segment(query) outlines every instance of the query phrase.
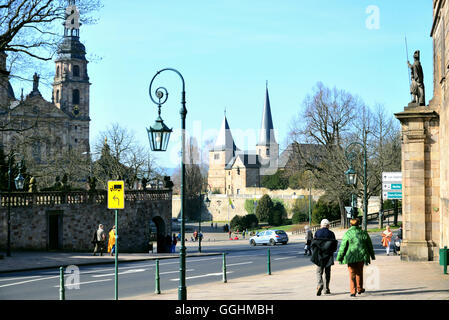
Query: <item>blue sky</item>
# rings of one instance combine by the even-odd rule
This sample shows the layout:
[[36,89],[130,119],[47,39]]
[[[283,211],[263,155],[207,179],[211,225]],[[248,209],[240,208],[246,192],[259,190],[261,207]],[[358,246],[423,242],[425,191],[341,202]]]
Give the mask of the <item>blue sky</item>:
[[[382,0],[316,0],[312,1],[294,0],[231,0],[153,1],[135,0],[129,1],[107,0],[104,4],[97,24],[81,27],[81,40],[89,52],[102,58],[89,64],[89,75],[92,82],[90,108],[91,120],[91,142],[112,123],[117,122],[135,132],[137,138],[143,145],[148,146],[145,128],[154,123],[158,108],[149,100],[148,89],[151,79],[158,70],[169,67],[179,70],[185,78],[187,105],[187,130],[194,133],[202,144],[219,129],[225,109],[237,146],[242,149],[254,149],[251,142],[233,131],[258,130],[261,122],[266,80],[269,90],[274,124],[282,152],[289,129],[290,120],[301,110],[303,100],[319,80],[329,87],[335,86],[358,96],[369,106],[382,102],[391,113],[400,112],[410,100],[404,36],[407,35],[410,62],[414,50],[419,49],[424,70],[427,100],[433,96],[433,51],[430,33],[432,22],[432,1]],[[175,130],[180,128],[181,83],[175,74],[163,74],[156,83],[167,88],[170,94],[168,102],[163,106],[162,117],[167,125]],[[174,167],[178,165],[179,137],[175,131],[167,153],[157,155],[160,164],[166,167]],[[378,9],[378,24],[366,25],[373,17],[370,5]],[[50,100],[51,91],[45,96]]]

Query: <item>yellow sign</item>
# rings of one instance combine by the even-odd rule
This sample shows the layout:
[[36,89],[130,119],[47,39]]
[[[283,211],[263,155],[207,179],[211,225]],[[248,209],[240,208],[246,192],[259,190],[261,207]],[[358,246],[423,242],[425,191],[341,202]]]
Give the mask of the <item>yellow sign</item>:
[[124,193],[124,181],[108,181],[108,209],[124,209],[125,200]]

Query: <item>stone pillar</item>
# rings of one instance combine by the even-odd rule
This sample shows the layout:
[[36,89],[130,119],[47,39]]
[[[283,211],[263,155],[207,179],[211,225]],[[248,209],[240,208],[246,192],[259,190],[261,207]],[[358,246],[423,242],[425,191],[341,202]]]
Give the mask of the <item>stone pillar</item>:
[[401,259],[409,261],[428,261],[433,260],[435,248],[435,244],[432,229],[432,207],[433,201],[432,194],[428,186],[438,182],[432,178],[439,176],[439,167],[436,175],[432,174],[432,169],[431,152],[438,149],[438,140],[431,128],[432,127],[438,126],[438,114],[432,109],[428,107],[411,105],[405,108],[403,112],[395,114],[396,118],[401,122],[402,136],[402,168],[403,198],[402,202],[403,218],[403,242],[401,248]]

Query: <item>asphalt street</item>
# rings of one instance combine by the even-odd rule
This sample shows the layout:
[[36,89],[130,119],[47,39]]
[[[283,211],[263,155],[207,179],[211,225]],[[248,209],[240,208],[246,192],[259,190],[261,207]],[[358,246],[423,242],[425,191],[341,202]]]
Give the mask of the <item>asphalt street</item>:
[[[304,255],[304,241],[297,241],[284,245],[251,247],[248,243],[230,246],[218,246],[204,247],[202,252],[226,252],[227,281],[237,278],[266,273],[267,269],[267,252],[269,247],[271,258],[271,271],[274,272],[311,264],[310,257]],[[0,274],[0,300],[16,299],[31,300],[59,300],[59,269]],[[94,265],[75,267],[73,273],[65,269],[65,296],[67,300],[103,300],[114,299],[114,264],[108,265]],[[119,263],[119,298],[131,297],[143,294],[153,293],[155,289],[155,261]],[[210,282],[222,281],[223,273],[223,258],[221,254],[216,256],[194,257],[186,259],[186,285],[206,284]],[[168,259],[159,261],[159,270],[161,291],[177,288],[179,284],[179,259]],[[376,254],[385,254],[385,249],[380,246],[380,234],[371,235]],[[187,251],[196,251],[195,247],[190,247]]]

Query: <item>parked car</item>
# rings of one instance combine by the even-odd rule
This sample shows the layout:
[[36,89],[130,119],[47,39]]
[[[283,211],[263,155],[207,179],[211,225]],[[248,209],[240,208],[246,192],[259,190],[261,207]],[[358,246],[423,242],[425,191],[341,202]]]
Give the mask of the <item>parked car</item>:
[[258,244],[275,246],[278,243],[287,244],[289,239],[288,240],[288,236],[285,231],[281,230],[269,230],[265,231],[259,232],[254,236],[249,239],[249,241],[250,245],[255,246]]

